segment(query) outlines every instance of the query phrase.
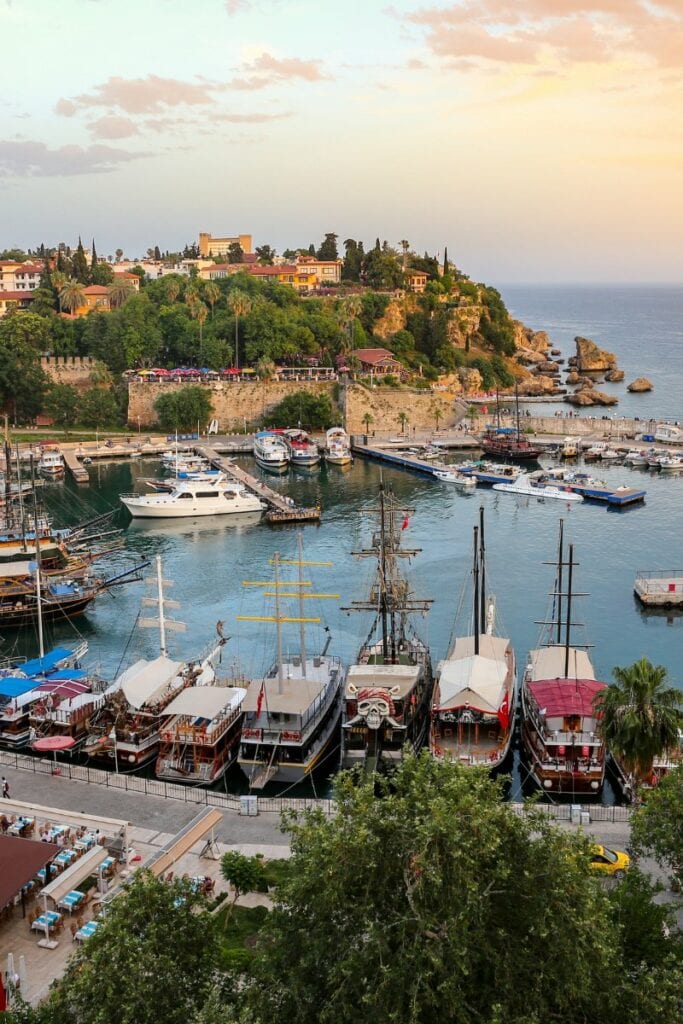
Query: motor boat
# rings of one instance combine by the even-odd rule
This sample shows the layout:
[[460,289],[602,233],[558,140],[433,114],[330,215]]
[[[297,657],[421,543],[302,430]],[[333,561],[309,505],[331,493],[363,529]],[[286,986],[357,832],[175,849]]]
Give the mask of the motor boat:
[[546,499],[557,499],[572,502],[583,501],[583,496],[550,484],[542,485],[533,484],[530,480],[528,474],[520,474],[515,483],[500,483],[492,485],[494,490],[509,493]]
[[266,431],[256,432],[254,440],[254,456],[257,464],[268,471],[280,473],[286,471],[289,465],[290,459],[289,449],[281,433]]
[[434,468],[433,473],[434,477],[443,483],[448,483],[453,484],[465,490],[471,491],[476,488],[476,478],[462,474],[452,469],[442,468]]
[[62,476],[65,470],[63,458],[61,454],[58,450],[48,450],[44,451],[38,464],[38,472],[42,475],[54,478]]
[[289,450],[291,465],[295,467],[312,467],[319,464],[321,458],[318,446],[305,431],[298,429],[290,429],[285,431],[284,438]]
[[340,427],[333,427],[328,430],[326,436],[326,442],[324,452],[325,462],[336,465],[348,465],[353,461],[352,456],[349,438],[345,430]]
[[246,491],[242,484],[227,480],[221,474],[217,479],[209,482],[190,480],[179,480],[170,493],[156,492],[149,494],[122,494],[119,499],[133,517],[154,518],[176,518],[220,515],[260,511],[266,507],[260,499]]

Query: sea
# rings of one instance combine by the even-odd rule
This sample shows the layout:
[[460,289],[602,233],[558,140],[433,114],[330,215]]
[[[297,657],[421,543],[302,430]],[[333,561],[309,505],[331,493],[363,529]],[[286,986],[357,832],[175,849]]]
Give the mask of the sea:
[[[644,610],[632,593],[637,571],[683,569],[683,476],[594,464],[591,471],[615,486],[623,483],[646,490],[645,504],[619,511],[592,503],[543,502],[480,488],[467,497],[449,485],[359,459],[349,468],[323,466],[312,471],[291,470],[281,477],[263,474],[269,484],[302,504],[322,503],[322,522],[302,528],[306,579],[316,594],[329,595],[305,602],[307,651],[314,652],[325,644],[346,663],[352,661],[372,624],[372,615],[345,610],[367,597],[374,573],[373,560],[356,555],[371,541],[380,477],[400,508],[403,546],[414,552],[402,565],[415,595],[433,600],[430,612],[415,618],[414,627],[430,646],[435,666],[445,656],[454,631],[469,631],[473,530],[483,506],[486,526],[487,590],[495,595],[498,633],[511,638],[521,675],[530,649],[538,644],[550,617],[560,519],[575,559],[574,641],[588,644],[598,677],[610,681],[614,669],[644,656],[668,669],[672,683],[683,688],[683,614]],[[260,584],[272,579],[274,555],[286,562],[296,562],[299,529],[293,526],[269,527],[248,516],[146,524],[126,519],[121,548],[101,561],[98,571],[113,575],[139,559],[152,563],[143,575],[152,577],[155,557],[161,555],[168,597],[179,604],[166,614],[185,624],[185,630],[169,632],[170,652],[181,660],[195,658],[221,632],[230,638],[223,651],[222,674],[258,679],[274,662],[276,637],[271,619],[274,613],[272,591]],[[621,387],[619,413],[683,422],[683,288],[666,287],[536,287],[515,285],[501,290],[513,314],[535,329],[545,329],[566,356],[572,353],[574,335],[586,335],[616,354],[628,380],[645,374],[655,384],[652,394],[631,396]],[[71,642],[81,635],[89,642],[89,664],[109,680],[136,659],[158,654],[157,631],[140,628],[141,600],[152,588],[135,582],[100,598],[78,623],[50,626],[48,642]],[[89,487],[78,487],[70,481],[45,485],[46,501],[58,523],[63,525],[118,505],[118,495],[161,473],[159,463],[149,459],[91,465]],[[38,642],[34,635],[5,636],[5,650],[34,654]],[[284,652],[298,652],[300,625],[285,626]],[[300,617],[298,600],[286,598],[290,617]],[[282,569],[283,578],[296,578],[299,569],[291,564]],[[224,785],[240,790],[245,782],[235,774]],[[258,476],[263,472],[247,457],[242,464]]]

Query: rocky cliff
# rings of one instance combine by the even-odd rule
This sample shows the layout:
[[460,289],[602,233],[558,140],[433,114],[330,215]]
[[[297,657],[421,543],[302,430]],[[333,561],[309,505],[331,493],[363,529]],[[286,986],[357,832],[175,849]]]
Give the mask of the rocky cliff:
[[579,372],[604,372],[616,369],[617,361],[615,354],[600,348],[590,339],[578,336],[575,338],[576,350],[576,365]]

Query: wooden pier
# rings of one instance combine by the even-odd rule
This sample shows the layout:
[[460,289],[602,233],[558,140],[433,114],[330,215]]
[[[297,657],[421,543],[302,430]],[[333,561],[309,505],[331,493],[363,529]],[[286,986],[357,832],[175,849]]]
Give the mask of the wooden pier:
[[68,470],[77,484],[89,484],[89,475],[87,470],[80,462],[74,450],[62,450],[61,454]]
[[634,592],[643,605],[647,607],[672,608],[683,608],[683,570],[676,570],[668,571],[661,570],[657,571],[639,571],[636,576],[634,587]]
[[266,521],[276,523],[314,521],[319,521],[321,514],[320,505],[313,508],[300,507],[292,504],[287,498],[275,491],[241,468],[237,466],[229,459],[218,454],[215,449],[201,445],[196,445],[194,451],[209,462],[213,467],[221,471],[225,476],[237,481],[267,504]]
[[[353,453],[362,457],[392,465],[398,468],[407,469],[434,478],[434,471],[440,464],[429,460],[421,459],[418,455],[405,451],[405,449],[398,446],[391,448],[386,446],[361,444],[353,439],[351,445]],[[467,447],[477,447],[473,443]]]

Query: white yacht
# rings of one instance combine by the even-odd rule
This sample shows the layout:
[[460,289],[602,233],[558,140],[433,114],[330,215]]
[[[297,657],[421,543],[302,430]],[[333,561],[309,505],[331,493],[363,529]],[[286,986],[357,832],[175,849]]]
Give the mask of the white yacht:
[[269,431],[257,432],[254,439],[254,457],[259,466],[269,471],[281,473],[287,470],[290,460],[289,449],[281,434]]
[[658,424],[655,430],[654,437],[657,442],[662,442],[667,444],[672,443],[676,443],[683,444],[683,430],[676,425],[664,424]]
[[520,474],[517,480],[513,483],[499,483],[493,485],[493,490],[525,496],[535,497],[541,499],[557,499],[569,502],[583,501],[582,495],[573,492],[550,484],[545,485],[539,484],[533,484],[527,474]]
[[65,470],[63,458],[60,452],[56,450],[47,450],[44,451],[38,464],[38,470],[41,475],[52,477],[58,477],[63,475]]
[[190,480],[178,480],[171,493],[157,492],[149,494],[122,494],[119,499],[133,517],[152,518],[175,518],[222,515],[260,511],[266,506],[260,499],[247,492],[242,485],[219,476],[215,481],[209,482]]
[[300,429],[287,429],[284,434],[285,440],[289,451],[292,467],[298,467],[309,468],[319,464],[321,456],[317,445],[306,432]]
[[338,465],[348,465],[353,461],[352,456],[349,437],[345,430],[341,427],[333,427],[328,430],[326,434],[326,442],[324,451],[325,461],[328,463]]

